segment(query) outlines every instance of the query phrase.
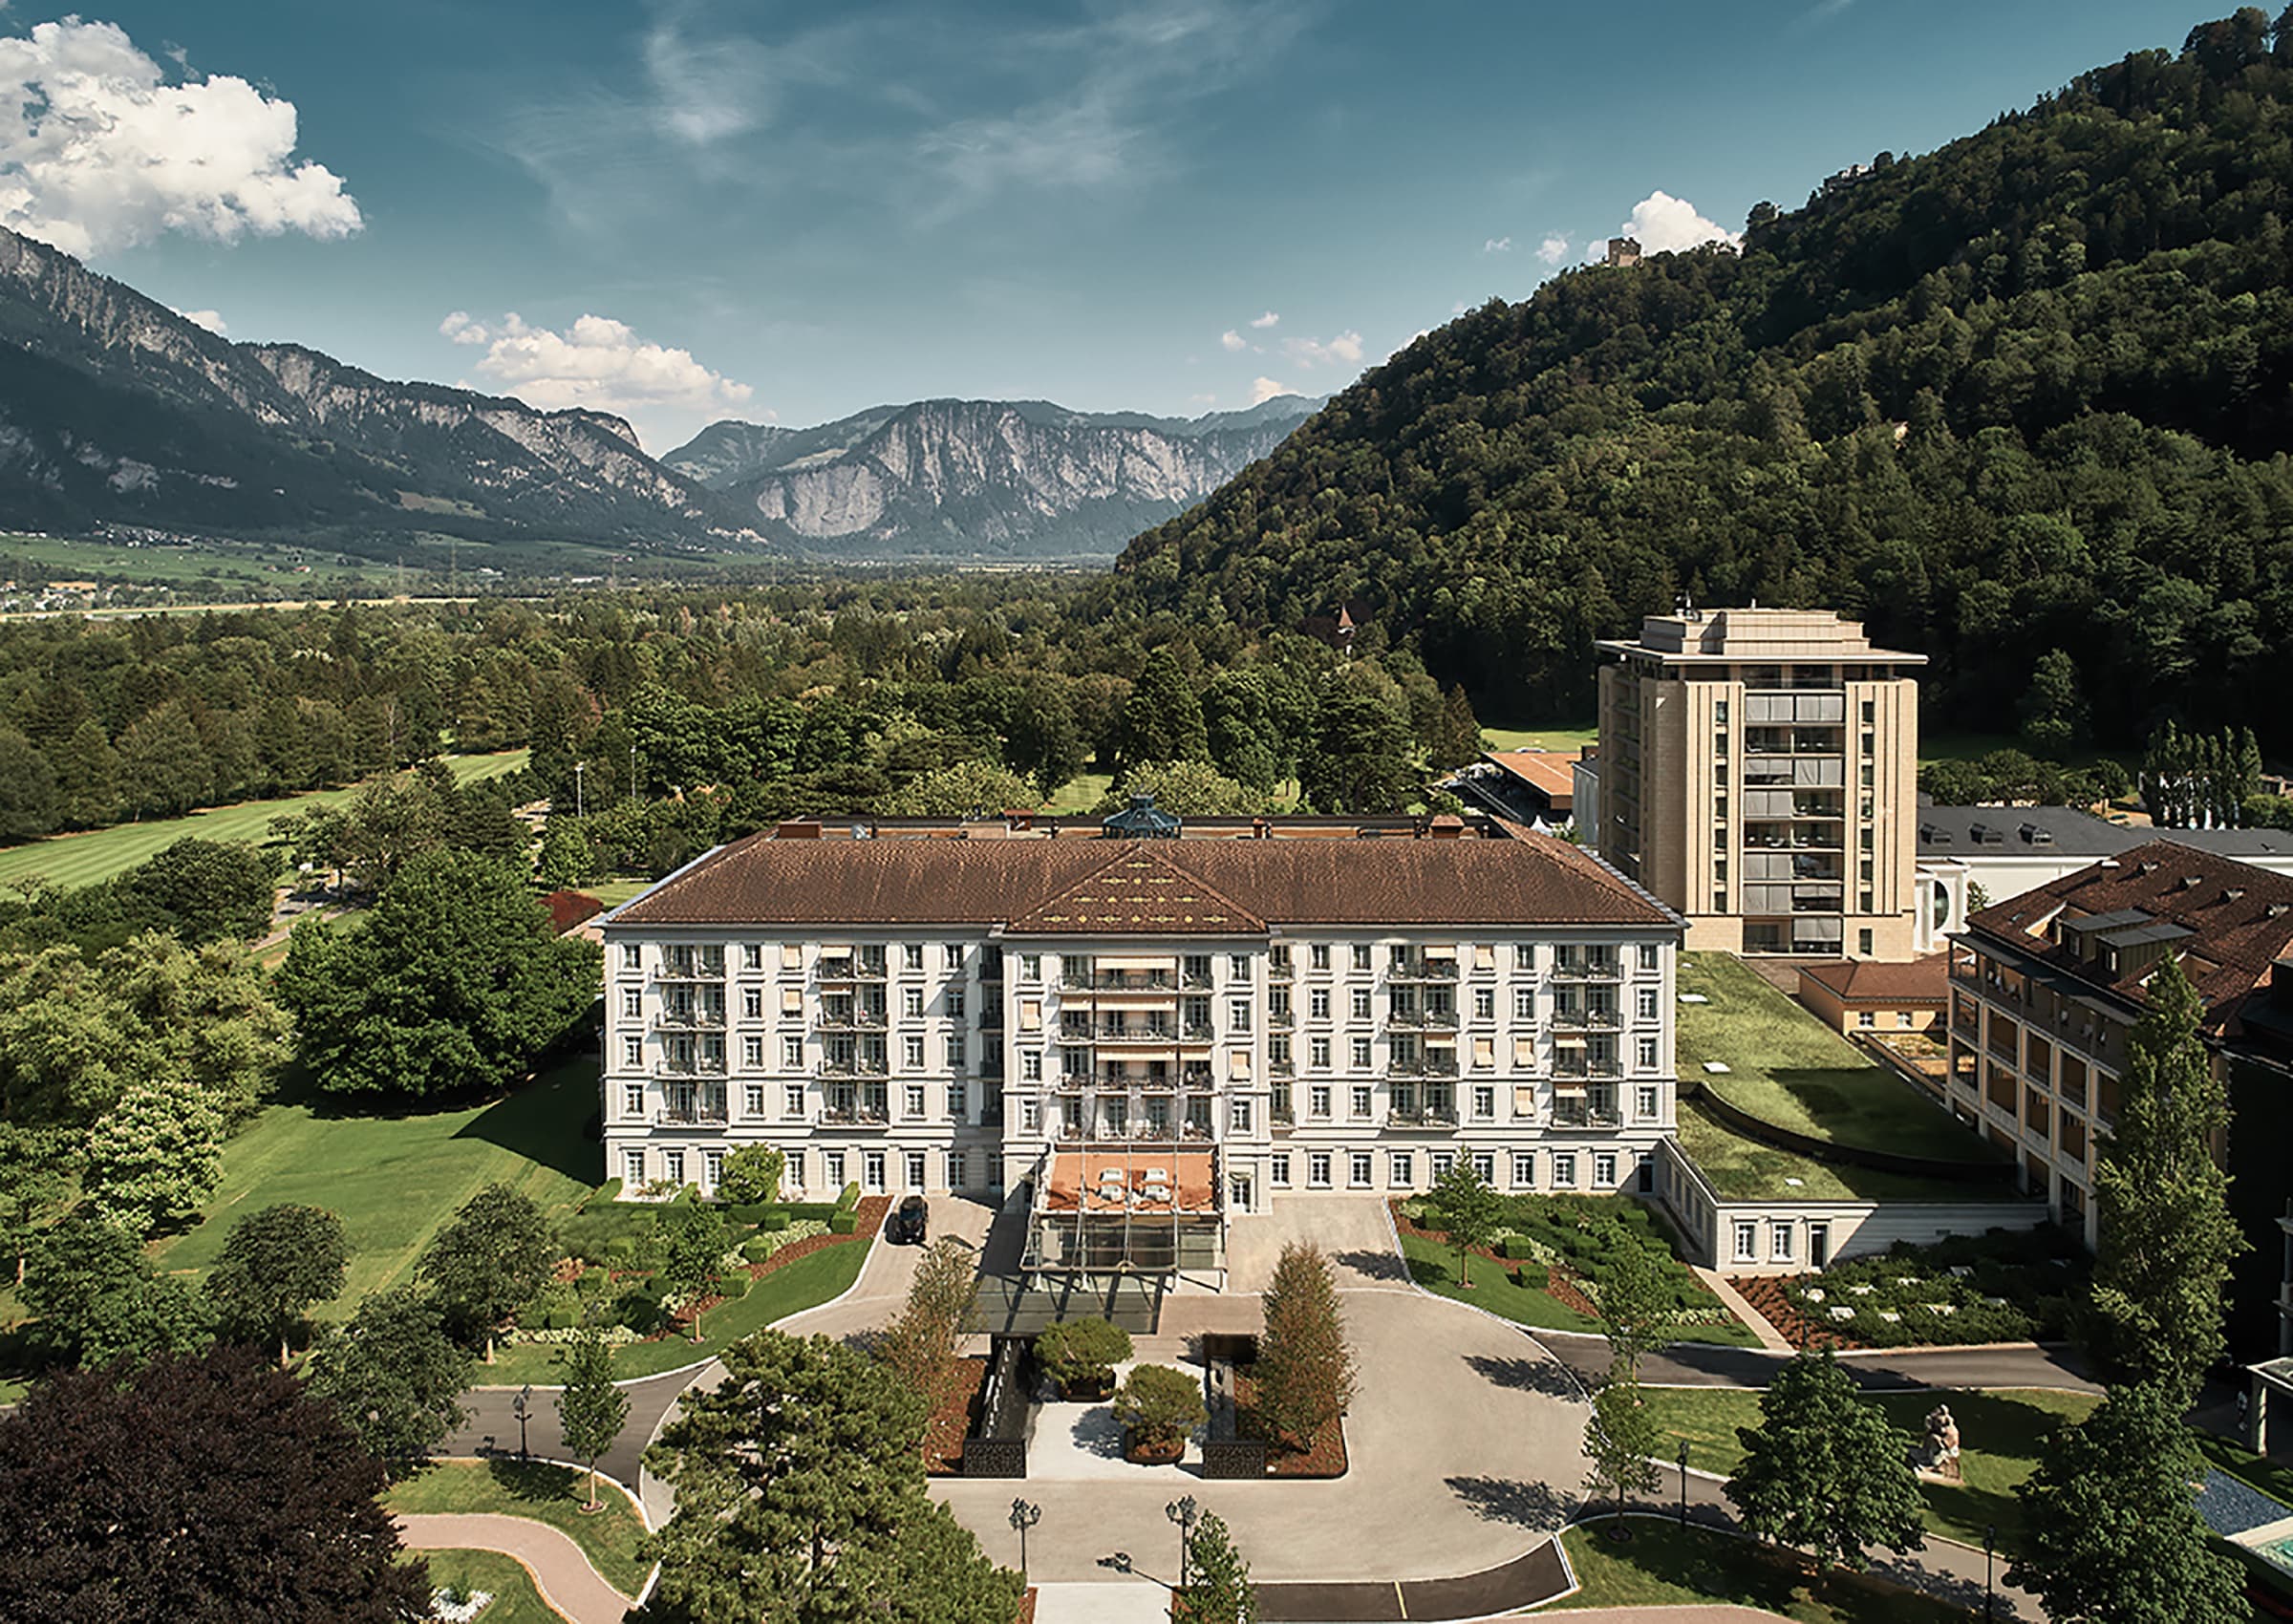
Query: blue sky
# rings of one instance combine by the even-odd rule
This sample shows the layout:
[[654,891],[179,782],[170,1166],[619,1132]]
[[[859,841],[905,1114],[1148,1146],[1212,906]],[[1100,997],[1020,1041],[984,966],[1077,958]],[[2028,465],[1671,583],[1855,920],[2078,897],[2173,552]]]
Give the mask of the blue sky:
[[0,220],[82,253],[100,268],[243,339],[299,341],[375,371],[623,412],[657,453],[717,416],[804,425],[880,402],[937,395],[1048,397],[1081,409],[1188,413],[1244,406],[1276,387],[1320,395],[1489,294],[1516,297],[1635,217],[1652,241],[1737,228],[1759,199],[1795,205],[1826,173],[1879,150],[1924,151],[2098,62],[2180,37],[2231,4],[2114,0],[1160,0],[1154,4],[888,0],[715,4],[700,0],[397,0],[385,7],[268,0],[96,4],[68,21],[54,0],[0,0]]

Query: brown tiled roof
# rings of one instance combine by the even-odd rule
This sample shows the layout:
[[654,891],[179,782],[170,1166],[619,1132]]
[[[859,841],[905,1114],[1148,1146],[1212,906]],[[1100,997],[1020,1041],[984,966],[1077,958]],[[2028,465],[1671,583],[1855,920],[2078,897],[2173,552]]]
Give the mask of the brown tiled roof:
[[1485,759],[1544,794],[1555,811],[1565,809],[1573,802],[1574,783],[1573,769],[1580,755],[1576,751],[1517,750],[1485,752]]
[[1802,967],[1799,974],[1821,985],[1846,1002],[1929,1003],[1940,1005],[1946,1001],[1948,985],[1947,955],[1939,953],[1899,964],[1858,960]]
[[1568,843],[1521,831],[1510,839],[1410,839],[1173,841],[1047,840],[778,840],[760,834],[716,851],[620,909],[613,923],[635,925],[796,925],[1007,924],[1016,931],[1256,934],[1281,924],[1665,924],[1673,916],[1609,869]]
[[2238,1003],[2268,975],[2273,962],[2293,947],[2293,880],[2168,839],[2158,838],[1970,916],[1970,933],[1999,939],[2056,969],[2137,1002],[2143,995],[2138,972],[2111,984],[2101,964],[2081,963],[2070,950],[2046,940],[2045,927],[2059,912],[2068,920],[2136,908],[2153,921],[2182,927],[2195,934],[2176,943],[2185,972],[2208,1006],[2207,1026],[2218,1027],[2231,1017]]

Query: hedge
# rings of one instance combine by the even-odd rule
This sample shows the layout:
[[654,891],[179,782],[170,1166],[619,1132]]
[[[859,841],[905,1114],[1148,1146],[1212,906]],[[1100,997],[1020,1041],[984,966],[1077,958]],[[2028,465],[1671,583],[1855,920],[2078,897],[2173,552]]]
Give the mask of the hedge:
[[860,1186],[854,1182],[846,1185],[840,1194],[835,1207],[840,1211],[850,1211],[856,1209],[861,1198]]
[[848,1235],[856,1232],[857,1221],[857,1213],[846,1210],[839,1210],[828,1220],[829,1233],[841,1235]]
[[753,1283],[752,1277],[745,1272],[736,1271],[720,1277],[718,1283],[718,1292],[727,1301],[739,1300],[747,1294]]

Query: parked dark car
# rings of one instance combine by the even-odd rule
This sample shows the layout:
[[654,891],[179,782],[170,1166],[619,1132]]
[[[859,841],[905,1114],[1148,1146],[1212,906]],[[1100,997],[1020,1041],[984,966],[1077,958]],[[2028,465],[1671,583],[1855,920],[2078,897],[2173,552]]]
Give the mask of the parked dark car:
[[917,1194],[906,1197],[893,1211],[887,1227],[887,1238],[892,1244],[925,1245],[928,1232],[928,1205],[925,1196]]

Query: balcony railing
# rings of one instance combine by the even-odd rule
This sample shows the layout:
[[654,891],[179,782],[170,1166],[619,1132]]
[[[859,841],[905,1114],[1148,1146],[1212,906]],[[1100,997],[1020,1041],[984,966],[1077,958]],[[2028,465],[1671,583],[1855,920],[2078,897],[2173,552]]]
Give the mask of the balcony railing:
[[1399,961],[1390,966],[1388,979],[1406,981],[1455,981],[1459,972],[1458,961],[1454,957],[1427,958]]
[[1454,1107],[1434,1105],[1421,1108],[1394,1109],[1386,1112],[1386,1125],[1393,1127],[1417,1128],[1454,1128],[1458,1122],[1458,1114]]
[[1095,1036],[1097,1041],[1120,1043],[1130,1042],[1172,1042],[1179,1035],[1179,1028],[1163,1024],[1130,1025],[1108,1023],[1097,1027]]
[[1436,1077],[1455,1077],[1458,1073],[1458,1065],[1454,1054],[1438,1051],[1428,1051],[1424,1059],[1425,1075]]
[[657,979],[671,981],[712,980],[724,978],[726,962],[720,952],[712,956],[698,956],[688,958],[671,958],[664,961],[657,972]]
[[662,1059],[655,1062],[652,1072],[658,1077],[723,1076],[727,1070],[727,1061],[722,1058],[700,1058],[689,1060]]
[[721,1007],[682,1010],[664,1010],[658,1016],[657,1025],[668,1028],[690,1029],[721,1029],[726,1023],[725,1012]]
[[1622,1114],[1615,1107],[1561,1101],[1554,1104],[1552,1116],[1552,1124],[1560,1127],[1594,1128],[1615,1128],[1623,1126]]
[[884,1107],[868,1105],[830,1105],[823,1107],[820,1121],[828,1125],[861,1126],[889,1126],[889,1112]]
[[1614,959],[1590,960],[1563,957],[1556,960],[1552,973],[1556,980],[1618,980],[1622,974],[1621,961]]
[[1093,989],[1104,992],[1150,992],[1174,991],[1179,981],[1174,971],[1112,971],[1097,972],[1093,978]]
[[728,1106],[721,1101],[712,1103],[704,1101],[688,1107],[665,1106],[654,1110],[653,1121],[657,1125],[709,1125],[723,1124],[729,1122]]
[[1567,1030],[1615,1030],[1620,1023],[1618,1011],[1611,1009],[1575,1010],[1557,1009],[1553,1014],[1553,1024],[1557,1028]]
[[1296,1021],[1295,1011],[1287,1009],[1269,1010],[1267,1016],[1269,1030],[1287,1032],[1295,1029]]

